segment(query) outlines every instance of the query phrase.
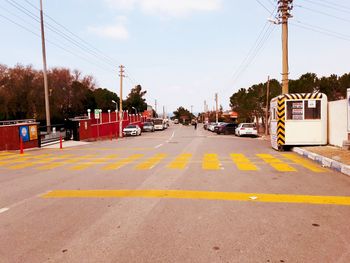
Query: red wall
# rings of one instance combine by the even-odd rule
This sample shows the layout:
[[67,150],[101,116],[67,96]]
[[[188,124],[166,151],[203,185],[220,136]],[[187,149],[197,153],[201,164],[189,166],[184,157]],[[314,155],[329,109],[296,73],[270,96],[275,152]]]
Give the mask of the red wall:
[[[6,126],[0,126],[0,150],[19,150],[20,148],[20,143],[19,128],[20,126],[33,125],[33,123],[21,123],[21,124]],[[23,148],[25,149],[30,148],[34,148],[38,147],[38,140],[31,140],[33,141],[23,142]]]

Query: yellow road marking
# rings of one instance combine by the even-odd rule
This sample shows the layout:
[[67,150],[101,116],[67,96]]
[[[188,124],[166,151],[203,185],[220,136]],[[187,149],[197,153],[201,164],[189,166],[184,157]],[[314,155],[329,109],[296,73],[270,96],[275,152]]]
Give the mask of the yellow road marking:
[[124,166],[128,164],[133,162],[134,161],[143,157],[143,154],[135,154],[120,160],[114,163],[112,163],[104,167],[103,166],[103,170],[115,170],[119,169]]
[[269,154],[257,154],[257,156],[274,168],[278,171],[285,172],[295,172],[296,170],[296,169],[290,166],[279,159]]
[[[69,157],[75,156],[71,154],[65,154],[67,155],[62,155],[52,158],[53,159],[49,158],[45,161],[44,162],[42,161],[41,163],[45,163],[49,162],[49,164],[39,167],[38,166],[38,170],[48,170],[60,167],[66,164],[69,164],[76,163],[81,160],[94,156],[96,156],[95,154],[93,155],[87,155],[75,158],[71,158]],[[64,161],[54,162],[54,160],[60,160],[64,160]],[[63,159],[67,159],[68,160],[65,160]]]
[[234,153],[230,154],[232,160],[236,165],[239,170],[248,171],[254,171],[258,170],[256,166],[243,154],[232,154]]
[[266,202],[277,203],[298,203],[313,204],[336,205],[350,205],[350,196],[323,196],[301,195],[276,194],[254,193],[228,192],[191,191],[180,190],[55,190],[41,196],[44,198],[162,198],[185,199],[221,200],[230,201]]
[[26,162],[28,163],[23,163],[8,167],[9,169],[14,170],[21,169],[33,166],[35,164],[31,162]]
[[160,154],[157,154],[143,162],[139,164],[135,167],[135,169],[140,170],[146,170],[151,169],[164,159],[167,155],[163,153],[158,153]]
[[78,171],[84,170],[88,168],[89,168],[95,164],[96,163],[83,163],[78,165],[77,165],[70,168],[69,169],[69,170]]
[[205,154],[203,158],[202,167],[205,170],[220,170],[220,163],[217,154]]
[[297,156],[296,154],[283,154],[281,155],[288,159],[294,162],[295,163],[300,165],[314,172],[321,173],[326,171],[326,170],[322,168],[310,161],[305,159],[305,158]]
[[175,160],[170,163],[167,167],[171,169],[177,169],[181,170],[185,169],[190,160],[192,156],[192,154],[184,153],[185,154],[180,154]]

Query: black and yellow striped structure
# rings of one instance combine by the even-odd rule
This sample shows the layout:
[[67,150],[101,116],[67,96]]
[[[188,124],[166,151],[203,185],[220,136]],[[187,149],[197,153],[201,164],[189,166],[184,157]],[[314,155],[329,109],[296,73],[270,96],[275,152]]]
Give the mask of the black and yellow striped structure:
[[286,100],[307,100],[320,99],[324,96],[323,95],[322,93],[297,93],[293,94],[287,94],[281,95],[277,97],[277,144],[279,149],[283,148],[285,144],[285,127],[286,111],[285,104]]
[[284,95],[277,97],[277,142],[278,148],[282,148],[285,143],[285,102],[286,98],[285,95]]
[[321,99],[322,97],[322,93],[297,93],[293,94],[285,94],[281,96],[284,96],[286,99],[291,100],[308,99]]

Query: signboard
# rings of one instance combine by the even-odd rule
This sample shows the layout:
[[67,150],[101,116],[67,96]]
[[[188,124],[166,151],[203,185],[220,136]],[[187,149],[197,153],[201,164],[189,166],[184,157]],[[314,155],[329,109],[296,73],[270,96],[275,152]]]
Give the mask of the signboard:
[[348,88],[347,91],[347,127],[349,133],[350,131],[350,88]]
[[21,126],[20,125],[19,130],[20,138],[21,136],[23,142],[26,142],[30,140],[29,135],[29,130],[28,126]]
[[30,140],[37,140],[38,138],[37,125],[30,125],[29,128],[29,136]]
[[316,108],[316,100],[308,100],[308,108]]
[[94,112],[94,117],[95,119],[99,119],[99,115],[100,111],[99,109],[95,109]]
[[293,102],[292,105],[292,119],[295,120],[303,120],[303,102],[301,101],[297,101],[299,102]]

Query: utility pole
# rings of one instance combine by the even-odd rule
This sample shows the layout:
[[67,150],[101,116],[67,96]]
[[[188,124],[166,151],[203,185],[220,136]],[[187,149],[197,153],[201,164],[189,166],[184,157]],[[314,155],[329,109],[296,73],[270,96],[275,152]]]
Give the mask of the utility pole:
[[[157,116],[157,100],[155,98],[155,112]],[[155,117],[156,117],[156,116],[155,115]]]
[[123,137],[122,127],[123,117],[123,110],[122,106],[123,102],[123,94],[122,96],[123,88],[123,78],[125,77],[124,72],[125,72],[124,69],[125,67],[122,65],[119,66],[120,72],[119,70],[120,84],[120,97],[119,114],[119,136],[122,137]]
[[282,25],[282,79],[282,94],[285,94],[289,92],[288,83],[289,70],[288,59],[288,19],[293,16],[289,12],[293,9],[293,0],[278,0],[279,19],[279,23],[283,24]]
[[193,115],[193,105],[191,105],[191,115]]
[[45,100],[45,104],[46,120],[47,132],[50,133],[51,129],[50,112],[49,95],[48,86],[47,71],[46,54],[45,39],[44,26],[43,11],[42,0],[40,0],[40,10],[41,30],[42,49],[43,63],[43,68],[44,82]]
[[216,123],[218,123],[218,93],[215,93],[215,97],[216,107]]
[[163,119],[165,119],[165,106],[163,106]]
[[269,104],[269,89],[270,81],[270,77],[268,76],[267,84],[266,97],[266,107],[265,124],[265,134],[267,137],[268,133],[268,120]]

